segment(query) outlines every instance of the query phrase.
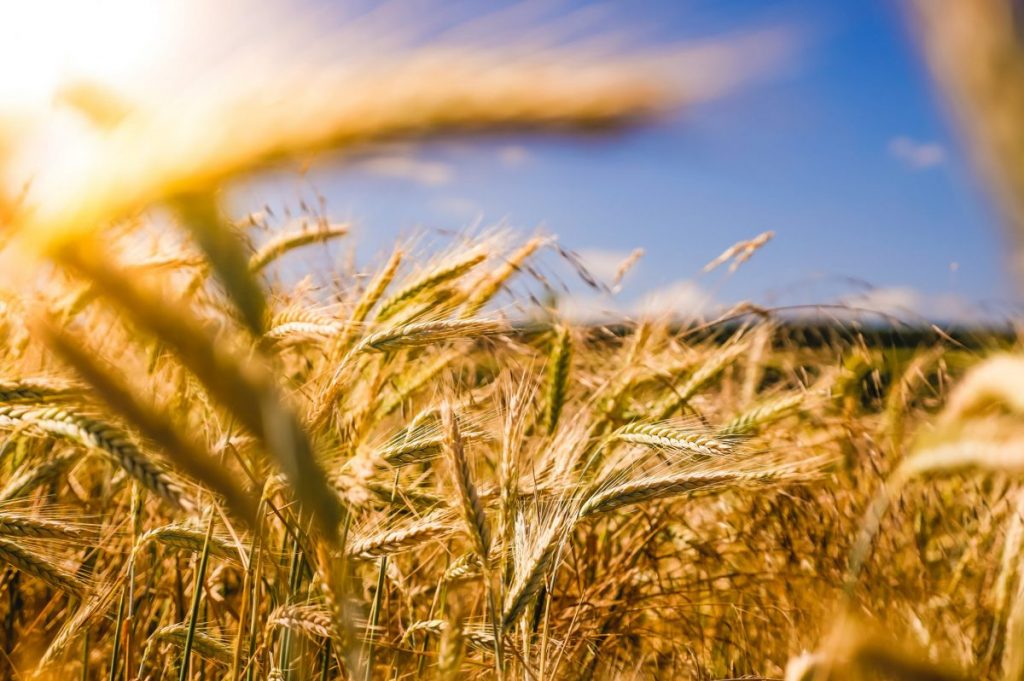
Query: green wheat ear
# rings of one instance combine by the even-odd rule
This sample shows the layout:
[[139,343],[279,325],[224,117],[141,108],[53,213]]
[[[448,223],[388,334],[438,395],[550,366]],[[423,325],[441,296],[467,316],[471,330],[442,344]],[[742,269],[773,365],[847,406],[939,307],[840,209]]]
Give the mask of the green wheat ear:
[[549,434],[553,433],[557,426],[565,401],[572,354],[572,342],[569,327],[561,325],[557,327],[548,357],[546,378],[544,426]]

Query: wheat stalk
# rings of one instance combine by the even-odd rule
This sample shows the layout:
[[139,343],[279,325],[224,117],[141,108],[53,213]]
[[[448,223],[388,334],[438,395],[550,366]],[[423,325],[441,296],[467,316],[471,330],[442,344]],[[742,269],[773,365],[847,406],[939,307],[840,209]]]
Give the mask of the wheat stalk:
[[111,407],[120,413],[153,442],[157,443],[175,464],[222,496],[230,510],[245,522],[250,522],[255,512],[255,504],[247,490],[236,482],[224,467],[214,462],[211,455],[193,438],[179,430],[163,412],[148,404],[109,370],[99,364],[87,349],[65,333],[47,325],[43,331],[50,347],[82,377]]
[[151,332],[175,351],[178,357],[198,378],[215,399],[230,410],[243,426],[261,440],[267,452],[286,475],[300,502],[312,512],[324,531],[324,536],[334,540],[343,510],[337,497],[328,485],[325,474],[313,456],[308,437],[296,415],[284,399],[276,379],[259,356],[241,357],[230,353],[197,318],[193,311],[126,277],[122,271],[100,257],[96,243],[83,241],[61,250],[60,259],[64,265],[88,278],[141,327]]

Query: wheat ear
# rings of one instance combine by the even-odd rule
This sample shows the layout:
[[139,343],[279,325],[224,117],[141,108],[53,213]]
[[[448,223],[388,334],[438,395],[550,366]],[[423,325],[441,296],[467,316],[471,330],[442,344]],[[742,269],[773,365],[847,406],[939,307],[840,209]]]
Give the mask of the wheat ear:
[[[135,546],[135,552],[141,551],[148,544],[154,542],[170,547],[180,549],[198,554],[202,552],[206,543],[206,531],[185,525],[174,524],[152,529],[141,535],[138,539]],[[239,563],[239,553],[237,548],[230,542],[216,535],[210,535],[208,551],[212,555]]]
[[157,465],[145,457],[124,431],[96,419],[63,408],[7,405],[0,407],[0,426],[15,426],[26,423],[49,435],[65,438],[106,453],[130,475],[139,481],[146,488],[173,506],[187,510],[194,507],[179,484],[171,478]]
[[444,438],[438,436],[427,438],[418,439],[407,442],[403,441],[388,443],[374,454],[393,467],[401,467],[429,460],[441,454],[443,450]]
[[382,303],[377,315],[378,320],[385,320],[393,316],[408,303],[420,296],[460,277],[485,260],[487,256],[486,252],[479,249],[474,249],[422,274]]
[[81,456],[79,451],[64,451],[34,466],[26,467],[16,476],[9,480],[7,484],[0,491],[0,503],[7,502],[25,496],[33,489],[49,482],[66,471]]
[[720,350],[713,355],[711,359],[698,367],[682,386],[657,409],[655,417],[659,420],[664,420],[671,416],[678,408],[684,405],[702,389],[714,379],[740,355],[746,350],[746,345],[738,342],[731,346]]
[[408,377],[401,381],[391,396],[385,400],[376,413],[377,418],[381,419],[391,414],[408,399],[427,384],[456,359],[458,355],[453,351],[444,351],[435,359]]
[[689,472],[657,476],[649,476],[605,488],[591,496],[582,506],[580,512],[581,518],[611,511],[637,503],[697,493],[737,488],[744,485],[787,481],[796,477],[792,471],[781,468],[777,470],[751,471]]
[[389,352],[408,347],[421,347],[452,340],[498,334],[508,330],[505,324],[493,320],[467,319],[465,320],[446,320],[410,323],[381,330],[364,338],[358,347],[359,352],[371,350],[382,352]]
[[403,526],[361,539],[355,539],[349,548],[349,554],[354,557],[369,560],[415,548],[423,543],[449,534],[452,530],[451,519],[447,512],[441,511]]
[[[435,635],[442,635],[449,627],[448,622],[439,619],[423,620],[410,624],[406,629],[402,637],[403,642],[407,641],[413,636],[419,633],[427,633]],[[494,636],[486,627],[464,627],[462,632],[468,643],[478,649],[484,651],[494,651]]]
[[572,344],[570,332],[567,326],[562,325],[557,328],[555,336],[548,359],[545,398],[545,427],[549,434],[554,432],[558,423],[565,399],[572,353]]
[[281,233],[262,245],[249,259],[249,269],[253,272],[259,272],[278,258],[290,251],[314,243],[323,243],[347,235],[351,229],[349,224],[329,224],[315,228]]
[[331,638],[331,618],[328,612],[316,606],[306,606],[287,604],[279,607],[270,613],[267,619],[267,628],[282,627],[317,637],[326,638]]
[[313,320],[296,320],[272,322],[268,330],[264,333],[263,338],[267,341],[277,342],[281,344],[308,342],[334,337],[342,333],[345,327],[341,323],[325,318]]
[[[193,630],[192,649],[204,657],[222,664],[230,665],[232,661],[232,651],[226,643],[204,632]],[[151,637],[152,640],[167,642],[179,646],[184,646],[190,627],[185,623],[166,625],[154,632]]]
[[524,262],[528,259],[539,249],[549,242],[549,238],[537,236],[532,238],[507,258],[498,269],[484,278],[474,289],[464,304],[460,313],[460,317],[471,317],[477,314],[501,289],[510,277],[520,270]]
[[514,579],[507,592],[501,626],[502,630],[507,630],[513,626],[535,596],[540,592],[549,571],[553,566],[563,539],[568,519],[561,517],[549,520],[549,526],[539,533],[531,545],[528,553],[517,562]]
[[613,439],[625,442],[686,452],[702,458],[722,457],[730,452],[730,446],[719,439],[666,424],[649,424],[636,423],[626,425],[614,433]]
[[11,537],[34,538],[44,538],[80,540],[88,536],[78,527],[66,522],[0,512],[0,535],[5,535]]
[[28,402],[39,403],[65,399],[77,394],[81,391],[73,384],[63,381],[46,378],[26,378],[22,379],[4,381],[0,379],[0,403]]
[[735,437],[751,435],[763,427],[784,417],[798,409],[805,399],[805,393],[796,393],[760,404],[736,416],[724,424],[718,431],[719,437]]
[[443,576],[444,581],[451,582],[474,578],[481,575],[483,567],[478,555],[474,552],[470,552],[465,554],[453,561],[446,570]]
[[446,403],[441,410],[441,419],[445,437],[445,450],[452,480],[457,491],[459,506],[467,532],[477,553],[484,565],[488,565],[491,542],[491,536],[488,521],[471,474],[458,421],[451,407]]
[[65,570],[52,564],[36,554],[29,551],[6,539],[0,538],[0,560],[17,569],[73,596],[80,598],[84,598],[87,592],[86,585],[73,575]]

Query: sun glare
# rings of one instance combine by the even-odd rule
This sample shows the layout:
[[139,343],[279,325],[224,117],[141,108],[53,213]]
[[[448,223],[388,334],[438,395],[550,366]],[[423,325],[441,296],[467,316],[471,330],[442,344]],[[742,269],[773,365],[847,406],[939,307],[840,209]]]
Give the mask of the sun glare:
[[63,83],[76,80],[89,80],[116,86],[129,82],[154,62],[167,47],[169,30],[179,11],[171,0],[99,0],[88,2],[77,0],[9,0],[0,4],[0,61],[4,66],[0,79],[0,107],[31,107],[48,103]]

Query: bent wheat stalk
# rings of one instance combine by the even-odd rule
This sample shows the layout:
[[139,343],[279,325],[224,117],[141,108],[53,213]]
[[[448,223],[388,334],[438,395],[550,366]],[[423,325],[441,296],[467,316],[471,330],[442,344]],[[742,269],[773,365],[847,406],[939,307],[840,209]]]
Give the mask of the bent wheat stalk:
[[137,283],[116,267],[102,258],[95,243],[79,242],[60,250],[59,261],[87,278],[133,320],[176,351],[177,356],[200,380],[213,397],[231,411],[244,427],[260,439],[295,491],[300,503],[309,508],[321,526],[328,542],[336,541],[343,510],[337,496],[329,486],[324,472],[314,457],[308,436],[298,418],[286,402],[274,376],[260,357],[241,357],[231,354],[201,322],[191,310]]
[[39,403],[60,400],[75,396],[80,393],[77,387],[70,383],[63,381],[42,377],[11,380],[0,380],[0,403],[26,402]]
[[[176,524],[155,528],[147,531],[139,537],[134,548],[135,553],[141,552],[148,544],[153,542],[198,554],[203,552],[206,541],[206,534],[205,530],[185,525]],[[235,562],[240,562],[238,549],[227,540],[214,534],[210,536],[208,550],[211,555]]]
[[358,347],[358,351],[368,351],[391,352],[402,348],[427,346],[450,340],[469,339],[506,332],[507,326],[497,320],[467,319],[465,320],[447,320],[411,323],[385,329],[365,337]]
[[13,542],[0,537],[0,561],[4,562],[22,572],[80,599],[85,597],[88,591],[86,585],[76,577],[67,571],[49,562],[44,558],[19,546]]
[[314,243],[323,243],[347,235],[350,230],[350,224],[329,224],[309,229],[281,233],[262,245],[249,259],[249,269],[254,272],[260,272],[278,258],[292,250]]
[[441,538],[454,531],[451,521],[451,515],[446,511],[438,511],[426,517],[403,526],[361,539],[354,538],[348,550],[351,556],[365,560],[369,560],[412,549],[428,541]]
[[705,492],[734,489],[745,485],[784,482],[800,479],[799,474],[787,469],[757,471],[689,471],[666,475],[653,475],[607,487],[591,495],[582,506],[579,515],[583,518],[616,510],[637,503]]
[[420,296],[431,291],[444,284],[459,278],[487,258],[487,254],[481,250],[472,251],[449,262],[427,271],[398,291],[382,303],[377,315],[377,320],[384,321],[395,315],[400,309]]
[[82,528],[68,522],[0,512],[0,535],[12,537],[81,540],[88,535]]
[[[230,647],[224,642],[205,632],[198,630],[192,630],[191,646],[193,651],[208,659],[224,665],[230,665],[232,661],[232,653]],[[188,624],[181,623],[164,626],[153,633],[149,640],[167,642],[180,647],[184,647],[189,636],[190,628]]]
[[699,457],[710,458],[727,455],[731,450],[730,445],[717,438],[695,432],[691,432],[666,424],[651,424],[635,423],[626,425],[614,433],[611,439],[625,442],[686,452]]
[[116,376],[98,363],[90,352],[67,334],[46,323],[43,327],[43,334],[51,348],[81,376],[83,380],[94,388],[110,407],[119,412],[152,441],[158,444],[175,464],[222,496],[236,516],[250,524],[254,517],[256,503],[251,494],[235,481],[231,474],[193,439],[186,435],[161,412],[147,404]]
[[185,494],[180,484],[144,455],[125,432],[102,421],[59,407],[44,407],[7,405],[0,407],[0,427],[26,424],[46,434],[70,440],[105,453],[146,488],[173,506],[186,510],[193,508],[193,503]]
[[274,627],[283,627],[294,631],[298,631],[314,637],[331,638],[331,618],[329,613],[317,606],[287,604],[278,607],[268,615],[266,627],[268,631]]

